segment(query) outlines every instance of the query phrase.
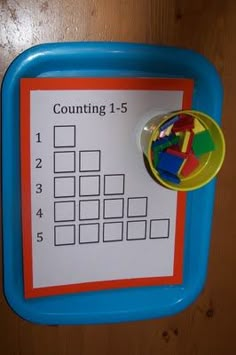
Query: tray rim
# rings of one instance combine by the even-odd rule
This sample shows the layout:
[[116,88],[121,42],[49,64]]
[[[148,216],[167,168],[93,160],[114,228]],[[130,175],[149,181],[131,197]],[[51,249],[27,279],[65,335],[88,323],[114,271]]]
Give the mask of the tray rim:
[[[71,324],[106,323],[147,319],[160,317],[174,314],[184,309],[195,300],[202,289],[206,278],[211,226],[214,198],[215,180],[200,190],[188,193],[187,202],[187,211],[191,209],[191,214],[187,212],[186,235],[192,220],[192,205],[199,206],[200,195],[208,196],[207,209],[204,216],[205,232],[205,240],[202,245],[200,257],[201,267],[196,274],[197,261],[195,267],[191,262],[191,257],[197,258],[194,254],[190,241],[186,242],[184,260],[185,266],[192,265],[192,270],[183,272],[199,276],[191,286],[186,287],[185,282],[179,286],[156,286],[163,289],[164,294],[171,292],[176,294],[176,303],[170,298],[159,307],[149,306],[142,309],[135,308],[131,310],[123,309],[119,311],[111,308],[106,312],[85,313],[83,310],[75,314],[63,312],[53,313],[48,310],[42,314],[37,309],[38,303],[46,305],[51,303],[48,297],[34,301],[24,299],[22,291],[23,279],[16,291],[12,276],[12,252],[14,255],[14,236],[5,236],[9,229],[10,218],[9,213],[9,206],[14,206],[15,197],[11,192],[11,181],[7,177],[13,170],[11,164],[15,165],[15,169],[19,171],[19,155],[16,163],[11,160],[14,148],[11,138],[11,131],[14,127],[13,107],[10,106],[12,97],[19,101],[19,79],[28,72],[30,76],[34,75],[37,68],[41,70],[35,77],[48,73],[45,69],[45,62],[54,60],[60,57],[68,60],[77,58],[82,61],[87,58],[92,62],[96,56],[100,59],[109,59],[116,64],[126,59],[132,59],[136,67],[135,74],[140,75],[140,66],[137,66],[138,60],[145,62],[156,60],[155,65],[162,69],[162,74],[154,69],[146,74],[153,76],[165,77],[167,75],[171,77],[180,77],[182,71],[187,79],[191,77],[197,82],[192,109],[200,109],[212,116],[220,123],[222,110],[223,90],[220,78],[214,66],[201,55],[190,50],[171,47],[129,43],[85,42],[63,42],[37,45],[25,51],[14,60],[7,70],[2,83],[2,196],[4,279],[4,290],[6,299],[13,310],[25,319],[42,324]],[[138,297],[144,293],[156,294],[152,290],[136,288],[131,291],[132,295]],[[72,304],[77,295],[55,296],[65,298],[65,302],[71,297]],[[109,70],[101,66],[99,73],[104,72],[104,76],[110,76]],[[126,77],[131,68],[125,73],[118,69],[120,76]],[[173,64],[172,70],[167,74],[169,64]],[[209,102],[203,97],[206,93],[210,96]],[[113,291],[104,291],[111,296],[115,296]],[[11,216],[18,213],[15,206]],[[70,71],[62,73],[66,77]],[[70,72],[75,73],[75,66]],[[90,291],[87,298],[92,297]],[[17,197],[19,202],[19,190]],[[91,72],[92,76],[96,73]]]

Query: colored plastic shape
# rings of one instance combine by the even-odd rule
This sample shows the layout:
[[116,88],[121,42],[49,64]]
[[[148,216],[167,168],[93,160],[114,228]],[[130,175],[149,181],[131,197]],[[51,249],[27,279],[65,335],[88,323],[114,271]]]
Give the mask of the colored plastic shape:
[[180,172],[183,177],[187,177],[188,176],[195,171],[195,170],[199,165],[199,161],[196,156],[192,153],[190,153],[185,162]]
[[165,152],[161,152],[159,155],[159,160],[157,166],[158,169],[168,172],[175,175],[176,174],[177,174],[184,160],[184,159],[178,156],[170,154]]
[[192,148],[193,146],[193,150],[196,156],[200,156],[211,151],[215,149],[215,146],[210,134],[208,130],[206,130],[194,135],[193,143]]

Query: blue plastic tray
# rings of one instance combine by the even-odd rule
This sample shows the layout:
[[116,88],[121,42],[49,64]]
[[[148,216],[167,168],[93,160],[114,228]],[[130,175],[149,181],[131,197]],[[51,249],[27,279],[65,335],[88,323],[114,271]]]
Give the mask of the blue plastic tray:
[[20,182],[19,129],[19,82],[21,77],[177,77],[194,79],[195,83],[194,92],[193,109],[205,112],[220,122],[222,106],[222,85],[216,70],[205,58],[200,55],[188,50],[167,47],[122,43],[57,43],[37,46],[26,51],[16,58],[9,68],[4,78],[2,89],[2,191],[3,225],[4,287],[6,298],[12,309],[22,317],[33,322],[48,324],[80,324],[117,322],[147,319],[171,315],[182,310],[194,301],[202,289],[206,278],[214,198],[215,181],[196,191],[187,194],[187,210],[184,258],[184,281],[182,285],[174,286],[167,286],[145,287],[82,293],[25,300],[23,296],[22,253]]

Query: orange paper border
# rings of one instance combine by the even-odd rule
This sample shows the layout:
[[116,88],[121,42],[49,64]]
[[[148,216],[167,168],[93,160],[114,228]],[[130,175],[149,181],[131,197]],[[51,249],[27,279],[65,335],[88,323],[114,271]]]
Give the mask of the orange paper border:
[[182,283],[183,271],[184,228],[185,221],[186,193],[182,192],[178,192],[177,201],[176,230],[174,264],[174,271],[173,276],[163,277],[157,277],[102,281],[66,285],[35,288],[33,286],[32,239],[31,230],[31,169],[30,134],[31,130],[30,125],[30,92],[34,90],[155,90],[184,91],[182,109],[191,109],[194,82],[189,79],[144,78],[22,78],[20,84],[20,115],[21,167],[21,186],[22,208],[23,255],[24,281],[24,293],[26,298],[69,293],[107,289],[153,285],[159,285],[178,284]]

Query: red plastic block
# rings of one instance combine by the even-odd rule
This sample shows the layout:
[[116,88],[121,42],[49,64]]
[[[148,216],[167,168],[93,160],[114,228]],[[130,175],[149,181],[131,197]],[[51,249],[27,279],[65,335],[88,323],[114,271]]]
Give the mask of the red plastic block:
[[172,131],[175,132],[190,130],[192,130],[194,127],[194,118],[190,116],[182,116],[173,126]]
[[191,115],[183,114],[181,116],[180,114],[180,119],[183,120],[185,120],[185,122],[189,122],[194,121],[194,119]]
[[190,153],[187,158],[184,164],[182,169],[181,170],[181,175],[184,177],[186,177],[190,175],[199,165],[199,161],[193,153]]
[[180,157],[184,159],[186,158],[188,154],[186,153],[184,153],[180,151],[178,146],[172,146],[172,147],[167,149],[166,152],[176,156]]
[[180,147],[179,145],[175,144],[176,145],[172,145],[169,149],[179,152],[181,152]]

